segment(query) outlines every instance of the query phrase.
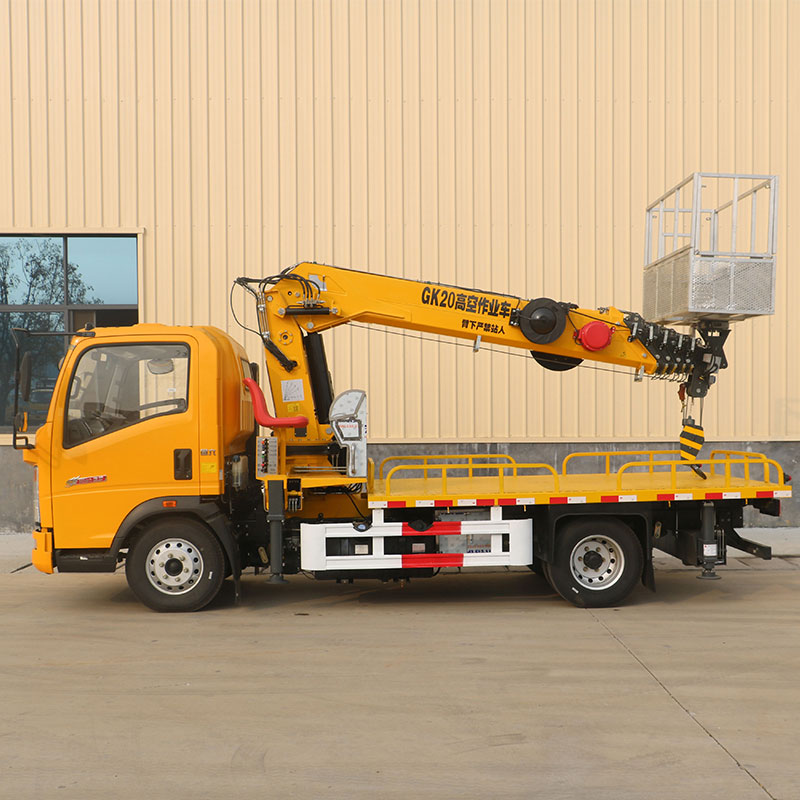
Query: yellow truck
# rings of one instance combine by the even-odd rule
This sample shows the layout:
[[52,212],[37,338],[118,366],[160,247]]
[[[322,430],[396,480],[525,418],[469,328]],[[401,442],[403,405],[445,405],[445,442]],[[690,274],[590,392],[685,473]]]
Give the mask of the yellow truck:
[[[403,579],[432,576],[447,567],[527,566],[541,573],[564,598],[580,607],[620,604],[640,581],[653,588],[652,552],[655,547],[701,568],[703,577],[713,578],[729,544],[768,559],[769,548],[744,540],[737,531],[747,504],[773,516],[791,491],[781,466],[762,454],[718,450],[698,458],[704,434],[690,413],[726,365],[723,346],[730,329],[723,319],[700,320],[693,333],[682,333],[614,308],[587,309],[545,298],[533,299],[374,274],[303,262],[273,276],[235,281],[256,303],[259,336],[264,345],[272,413],[259,386],[258,370],[238,343],[216,327],[145,325],[80,331],[73,335],[53,391],[46,421],[30,439],[18,414],[13,441],[36,471],[37,501],[33,562],[41,572],[113,572],[123,560],[130,588],[143,603],[157,611],[192,611],[209,604],[229,575],[239,589],[243,569],[269,570],[272,582],[301,571],[322,579]],[[506,455],[433,454],[391,457],[376,465],[367,454],[367,397],[360,389],[334,393],[325,355],[323,332],[351,322],[466,339],[478,352],[484,344],[520,348],[545,368],[563,372],[587,360],[628,367],[636,377],[666,377],[681,382],[685,408],[680,446],[673,450],[570,454],[561,465],[517,462]],[[23,399],[31,368],[21,330],[18,379]]]

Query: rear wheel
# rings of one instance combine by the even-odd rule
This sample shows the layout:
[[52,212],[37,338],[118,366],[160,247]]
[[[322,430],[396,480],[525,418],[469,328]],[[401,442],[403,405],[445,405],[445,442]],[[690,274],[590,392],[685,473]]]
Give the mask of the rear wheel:
[[155,611],[195,611],[206,605],[217,595],[224,579],[225,559],[219,542],[212,532],[198,521],[187,519],[157,521],[146,528],[131,545],[126,561],[126,578],[131,589],[140,601]]
[[642,550],[638,539],[630,527],[618,519],[598,517],[575,520],[567,523],[558,531],[553,562],[547,569],[548,578],[556,591],[573,604],[583,607],[601,607],[617,605],[624,601],[635,587],[642,575],[643,559]]

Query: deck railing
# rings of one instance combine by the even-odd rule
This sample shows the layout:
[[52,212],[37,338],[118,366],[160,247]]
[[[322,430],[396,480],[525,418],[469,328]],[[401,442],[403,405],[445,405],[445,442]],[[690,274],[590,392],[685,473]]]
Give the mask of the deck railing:
[[[777,471],[778,481],[780,485],[784,484],[785,478],[783,470],[777,462],[771,459],[766,458],[765,454],[729,449],[712,450],[708,458],[713,459],[739,457],[734,463],[743,463],[743,475],[745,480],[750,480],[750,464],[757,465],[762,464],[764,468],[764,482],[770,482],[771,472],[770,466],[774,465]],[[718,461],[712,463],[711,475],[716,474],[716,465]],[[729,472],[726,472],[726,477],[729,477]]]
[[[638,450],[583,452],[572,453],[563,460],[560,475],[553,466],[543,463],[519,463],[506,454],[457,456],[453,455],[392,456],[382,460],[378,471],[380,479],[385,478],[385,494],[392,494],[392,482],[421,472],[426,481],[430,478],[440,481],[439,493],[448,494],[448,480],[474,478],[476,472],[498,478],[497,491],[505,494],[507,478],[519,478],[521,472],[538,471],[548,473],[553,479],[553,492],[561,491],[559,477],[582,474],[569,472],[568,467],[579,459],[602,459],[605,476],[616,475],[616,489],[623,489],[623,479],[635,470],[646,470],[648,474],[669,473],[669,489],[676,490],[679,471],[686,472],[690,463],[678,457],[681,451],[666,449],[662,450]],[[777,462],[760,453],[725,449],[711,451],[708,458],[691,462],[712,477],[723,476],[726,485],[730,486],[734,470],[741,469],[743,480],[750,481],[754,466],[763,470],[763,483],[785,486],[784,472]],[[641,456],[637,459],[626,462],[612,471],[612,459]],[[518,485],[508,491],[520,491]],[[406,462],[390,467],[392,462]]]
[[[417,467],[428,465],[432,462],[440,462],[445,460],[467,462],[469,469],[482,469],[488,464],[495,464],[499,462],[508,463],[516,463],[511,456],[504,454],[477,454],[467,455],[445,454],[425,455],[414,455],[392,456],[382,459],[379,468],[379,479],[383,479],[386,466],[392,462],[413,462],[407,466]],[[484,460],[484,464],[476,463],[480,460]]]
[[568,475],[567,465],[577,459],[600,458],[605,460],[605,475],[611,474],[610,464],[613,457],[623,457],[635,455],[642,455],[647,457],[647,461],[635,462],[638,463],[649,465],[649,472],[653,473],[655,465],[662,463],[666,463],[670,459],[655,459],[655,455],[663,455],[680,456],[680,450],[668,449],[663,450],[637,450],[615,451],[579,452],[573,453],[567,456],[562,463],[562,475]]
[[[767,484],[773,483],[772,479],[772,467],[776,470],[776,480],[774,484],[780,486],[785,486],[784,474],[780,465],[772,459],[768,459],[763,454],[745,453],[738,451],[714,451],[709,458],[689,462],[680,459],[654,462],[659,466],[668,468],[670,477],[670,487],[673,491],[677,489],[677,476],[679,468],[687,469],[690,463],[701,469],[709,468],[710,476],[723,475],[726,485],[730,485],[732,477],[732,466],[742,466],[744,480],[750,481],[750,465],[761,465],[763,469],[763,481]],[[631,470],[647,466],[647,462],[637,461],[631,461],[621,466],[617,471],[617,489],[623,489],[623,475]],[[729,454],[721,458],[716,457],[720,452]]]
[[410,464],[399,464],[388,471],[385,480],[385,495],[391,494],[391,486],[393,477],[399,479],[402,473],[422,471],[427,481],[430,472],[440,472],[441,487],[440,494],[447,494],[448,476],[452,479],[465,476],[455,476],[451,473],[458,471],[467,471],[467,478],[472,478],[474,470],[489,471],[495,473],[498,480],[498,493],[506,493],[505,485],[506,471],[511,471],[511,477],[519,477],[519,470],[542,470],[549,473],[553,479],[553,491],[559,491],[558,474],[552,465],[541,463],[518,463],[509,458],[510,463],[489,463],[475,464],[471,462],[459,463],[448,463],[428,464],[424,463]]

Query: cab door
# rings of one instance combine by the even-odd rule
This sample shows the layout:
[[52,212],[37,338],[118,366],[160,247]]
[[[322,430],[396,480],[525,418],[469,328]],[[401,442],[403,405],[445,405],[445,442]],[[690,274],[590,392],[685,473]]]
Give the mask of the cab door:
[[61,405],[66,413],[54,421],[51,481],[55,548],[107,548],[126,515],[141,503],[154,498],[180,495],[199,496],[200,479],[198,457],[199,413],[198,343],[192,336],[162,336],[155,340],[111,338],[85,344],[76,357]]

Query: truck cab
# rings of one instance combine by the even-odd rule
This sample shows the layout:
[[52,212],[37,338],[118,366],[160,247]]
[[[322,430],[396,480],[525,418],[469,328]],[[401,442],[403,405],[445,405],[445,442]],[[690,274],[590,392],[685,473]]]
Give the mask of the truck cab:
[[34,445],[24,450],[24,458],[37,472],[38,502],[33,563],[41,571],[112,571],[132,531],[153,517],[176,513],[208,515],[208,507],[225,494],[226,486],[246,464],[246,446],[254,427],[252,403],[242,381],[252,373],[244,349],[223,331],[207,326],[177,327],[150,324],[90,331],[72,340],[54,388],[45,423],[36,432]]

